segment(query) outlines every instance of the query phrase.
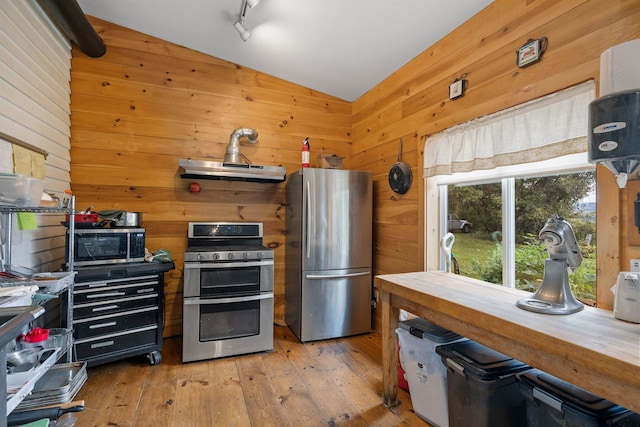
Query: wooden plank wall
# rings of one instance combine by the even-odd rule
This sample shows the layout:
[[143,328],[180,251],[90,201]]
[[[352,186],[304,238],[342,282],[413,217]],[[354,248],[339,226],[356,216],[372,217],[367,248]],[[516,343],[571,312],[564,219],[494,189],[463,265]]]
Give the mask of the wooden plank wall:
[[[44,168],[45,190],[61,194],[69,186],[70,174],[70,121],[69,117],[71,44],[51,24],[34,1],[15,2],[3,2],[0,8],[0,27],[2,31],[0,38],[0,49],[2,56],[0,63],[0,139],[43,153],[47,153]],[[37,228],[32,230],[19,230],[15,216],[11,253],[11,263],[43,271],[57,271],[65,261],[65,229],[60,223],[64,216],[58,215],[36,215]],[[1,153],[3,165],[11,165],[11,148]],[[0,261],[3,265],[6,260],[0,255]],[[5,230],[0,230],[3,237]]]
[[[498,0],[434,45],[352,104],[95,19],[90,20],[107,43],[107,54],[101,59],[90,59],[74,49],[72,68],[72,186],[81,206],[93,204],[95,209],[119,208],[144,212],[144,225],[149,231],[148,249],[169,248],[179,269],[167,275],[167,335],[181,334],[181,270],[187,221],[220,219],[264,221],[267,243],[276,250],[276,322],[283,322],[284,243],[284,185],[200,181],[204,191],[192,195],[185,190],[189,182],[179,178],[178,159],[188,157],[221,159],[233,128],[251,126],[259,129],[261,140],[257,146],[243,146],[243,152],[256,163],[284,165],[290,173],[299,167],[301,139],[310,136],[313,160],[319,149],[345,156],[345,168],[374,171],[374,274],[384,274],[423,270],[424,245],[430,258],[436,255],[433,237],[423,240],[424,188],[421,169],[423,145],[428,135],[469,120],[507,108],[599,76],[599,55],[608,47],[640,36],[640,2],[636,0]],[[624,190],[619,191],[608,171],[598,169],[598,260],[599,306],[611,308],[610,288],[620,268],[627,269],[629,258],[640,258],[640,248],[629,247],[625,239],[626,227],[620,220],[621,206],[627,198]],[[389,190],[387,172],[397,159],[399,138],[404,140],[403,160],[412,167],[414,184],[404,196]],[[530,38],[549,37],[549,46],[541,62],[525,69],[515,67],[516,50]],[[448,85],[461,76],[470,82],[463,98],[448,100]]]
[[[497,0],[485,9],[406,65],[362,97],[353,103],[353,168],[373,170],[375,195],[374,226],[374,265],[376,274],[396,273],[423,270],[423,244],[429,258],[438,257],[437,235],[432,233],[425,244],[423,239],[424,183],[422,176],[423,146],[429,135],[457,124],[507,108],[591,79],[599,79],[599,54],[611,46],[640,37],[640,2],[615,0]],[[620,220],[620,199],[625,193],[619,191],[608,171],[598,169],[598,302],[601,307],[611,308],[612,300],[609,288],[614,282],[619,268],[628,269],[628,259],[634,253],[637,258],[640,249],[630,250],[620,259],[621,245],[624,252],[627,244],[618,240],[627,232]],[[405,141],[403,159],[411,166],[415,183],[406,195],[397,195],[390,190],[387,181],[388,170],[396,159],[399,137]],[[516,68],[516,52],[529,38],[548,37],[549,45],[540,62],[525,69]],[[468,79],[468,88],[463,97],[453,101],[448,100],[448,86],[457,78]],[[431,214],[433,207],[427,203],[427,211]]]
[[[302,139],[309,136],[314,160],[319,150],[343,156],[350,156],[351,104],[272,77],[99,20],[91,18],[91,22],[107,46],[107,54],[97,60],[87,57],[74,47],[72,63],[71,137],[72,189],[77,197],[78,208],[93,206],[93,210],[118,209],[143,212],[143,225],[148,231],[147,247],[152,252],[161,248],[169,249],[176,264],[176,270],[166,274],[166,336],[182,334],[182,269],[188,221],[259,221],[264,223],[264,242],[275,250],[276,321],[282,324],[284,316],[284,254],[285,184],[273,184],[181,179],[178,164],[180,158],[222,160],[232,131],[243,126],[258,129],[260,140],[256,145],[241,144],[241,152],[255,164],[283,165],[290,174],[300,167]],[[203,189],[199,194],[186,191],[192,181],[198,181]]]

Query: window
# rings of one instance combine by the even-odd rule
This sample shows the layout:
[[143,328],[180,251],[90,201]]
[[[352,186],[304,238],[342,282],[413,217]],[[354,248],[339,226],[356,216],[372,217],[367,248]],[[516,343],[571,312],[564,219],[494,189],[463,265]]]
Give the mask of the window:
[[[556,214],[564,217],[573,227],[579,244],[589,244],[585,249],[595,258],[595,222],[584,218],[592,218],[592,211],[585,212],[584,206],[594,207],[594,166],[587,162],[587,121],[588,103],[596,97],[593,81],[583,84],[513,108],[460,125],[428,138],[425,144],[425,268],[430,269],[444,269],[447,265],[443,250],[438,250],[440,241],[449,230],[449,219],[456,218],[457,222],[466,221],[468,233],[462,228],[455,234],[457,241],[452,249],[455,259],[457,247],[462,252],[461,242],[466,240],[465,251],[482,236],[485,249],[472,249],[490,256],[490,262],[484,266],[476,266],[476,273],[467,275],[484,274],[480,279],[533,290],[543,275],[545,252],[537,243],[538,233],[550,216]],[[595,260],[587,262],[590,271],[577,273],[586,279],[571,279],[578,284],[588,280],[592,289],[595,281]],[[583,292],[577,287],[576,296],[595,300],[595,289]],[[479,263],[477,251],[466,264]],[[462,274],[470,265],[461,265]],[[585,205],[585,201],[592,199],[593,203]],[[440,230],[430,234],[426,230]]]
[[[440,189],[442,214],[447,216],[447,230],[441,231],[442,236],[448,231],[454,233],[453,263],[458,269],[459,274],[532,292],[537,291],[544,274],[544,262],[548,258],[544,245],[540,244],[538,235],[549,217],[556,214],[562,216],[572,227],[582,255],[582,264],[568,276],[574,295],[584,302],[595,301],[595,197],[594,190],[595,175],[590,166],[580,172],[545,174],[535,176],[503,178],[495,182],[442,184]],[[442,252],[440,264],[446,267],[446,254]]]

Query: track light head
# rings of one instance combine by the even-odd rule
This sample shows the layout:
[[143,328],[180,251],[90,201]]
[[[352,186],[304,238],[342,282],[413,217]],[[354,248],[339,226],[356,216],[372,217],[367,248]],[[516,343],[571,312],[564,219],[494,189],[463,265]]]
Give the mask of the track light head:
[[242,5],[241,12],[239,17],[237,21],[233,24],[236,29],[239,33],[243,41],[247,41],[251,36],[251,32],[244,27],[245,22],[245,18],[247,7],[252,8],[256,6],[261,0],[243,0]]
[[251,34],[243,25],[241,21],[234,22],[234,26],[239,33],[243,41],[247,41],[250,38]]

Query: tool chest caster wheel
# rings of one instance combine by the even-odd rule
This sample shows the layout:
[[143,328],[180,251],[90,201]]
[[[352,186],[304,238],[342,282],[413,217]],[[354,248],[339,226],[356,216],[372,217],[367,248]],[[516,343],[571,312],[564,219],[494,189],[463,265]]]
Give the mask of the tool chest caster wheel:
[[162,359],[161,353],[157,351],[153,351],[148,354],[147,357],[151,366],[160,364]]

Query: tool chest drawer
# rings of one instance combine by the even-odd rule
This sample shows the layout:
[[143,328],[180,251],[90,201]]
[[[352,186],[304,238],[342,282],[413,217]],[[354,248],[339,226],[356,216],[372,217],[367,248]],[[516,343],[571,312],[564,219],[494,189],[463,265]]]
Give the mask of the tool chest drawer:
[[146,352],[149,347],[154,347],[157,343],[157,335],[158,331],[156,326],[151,326],[139,330],[127,331],[123,333],[106,335],[87,339],[81,339],[76,341],[75,346],[78,359],[88,362],[88,365],[94,365],[108,361],[121,359],[131,355],[131,353],[140,354]]
[[79,320],[74,320],[73,327],[76,335],[76,339],[80,339],[119,332],[139,328],[145,326],[157,324],[158,307],[150,307],[141,309],[120,313],[115,315],[103,316]]
[[152,293],[154,294],[113,299],[108,301],[79,303],[73,307],[73,318],[76,320],[99,316],[110,315],[136,309],[148,307],[159,307],[159,297],[157,293]]
[[128,297],[149,295],[157,293],[159,281],[157,274],[156,276],[147,276],[136,278],[132,278],[108,280],[90,282],[77,284],[74,289],[74,308],[78,305],[84,303],[110,301],[114,299],[122,299]]

